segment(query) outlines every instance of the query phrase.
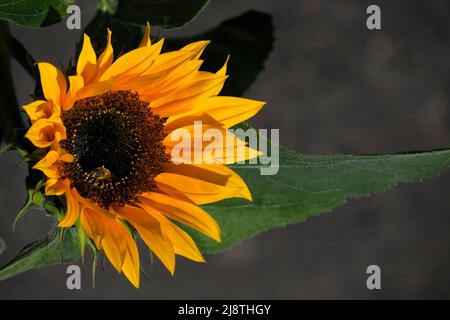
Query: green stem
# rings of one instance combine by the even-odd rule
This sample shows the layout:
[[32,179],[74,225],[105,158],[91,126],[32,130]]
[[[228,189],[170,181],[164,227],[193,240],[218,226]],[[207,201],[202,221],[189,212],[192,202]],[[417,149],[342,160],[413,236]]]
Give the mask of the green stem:
[[99,253],[95,252],[93,253],[92,270],[92,289],[95,289],[96,277],[97,266]]
[[11,69],[11,58],[10,41],[11,37],[8,23],[4,22],[0,22],[0,143],[3,136],[5,142],[8,143],[12,141],[15,133],[15,129],[23,128],[24,124],[19,111],[12,78]]
[[13,144],[7,144],[9,145],[5,145],[5,146],[0,148],[0,156],[6,153],[11,150],[14,146]]

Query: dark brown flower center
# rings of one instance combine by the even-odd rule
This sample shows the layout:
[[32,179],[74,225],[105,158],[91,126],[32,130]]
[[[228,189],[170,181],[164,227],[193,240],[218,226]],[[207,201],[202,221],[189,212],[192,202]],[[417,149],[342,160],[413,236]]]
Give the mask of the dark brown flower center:
[[112,205],[121,205],[133,203],[138,195],[155,187],[154,178],[162,172],[163,166],[168,160],[162,141],[165,137],[164,130],[164,120],[151,112],[148,103],[140,101],[138,94],[127,91],[117,91],[77,101],[69,111],[63,113],[63,121],[67,131],[67,139],[62,146],[75,157],[74,162],[65,164],[63,170],[64,176],[70,179],[72,188],[74,186],[80,195],[93,201],[102,207],[107,208]]

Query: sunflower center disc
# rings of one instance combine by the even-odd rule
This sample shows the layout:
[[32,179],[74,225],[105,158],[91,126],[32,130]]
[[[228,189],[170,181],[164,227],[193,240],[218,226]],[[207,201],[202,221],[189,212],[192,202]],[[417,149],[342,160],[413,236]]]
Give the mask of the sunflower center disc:
[[122,206],[133,202],[139,194],[150,190],[155,187],[154,179],[162,170],[163,165],[168,161],[162,141],[165,137],[164,130],[164,120],[151,112],[148,103],[140,101],[138,95],[127,91],[117,91],[77,101],[71,109],[63,114],[63,121],[67,131],[67,138],[63,147],[74,156],[75,161],[64,165],[63,172],[81,196],[90,199],[102,207],[107,208],[111,205],[118,205]]

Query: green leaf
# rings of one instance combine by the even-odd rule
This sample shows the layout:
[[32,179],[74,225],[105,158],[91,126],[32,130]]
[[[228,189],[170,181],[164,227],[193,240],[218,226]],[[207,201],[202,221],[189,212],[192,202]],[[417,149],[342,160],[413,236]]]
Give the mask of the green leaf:
[[13,149],[14,147],[14,145],[13,144],[9,144],[7,145],[6,145],[0,148],[0,156],[4,155],[5,154],[9,151]]
[[102,12],[113,14],[116,12],[117,8],[117,4],[115,0],[99,0],[99,10]]
[[273,49],[274,37],[274,29],[271,15],[256,11],[249,11],[239,16],[225,21],[216,27],[202,34],[187,38],[166,39],[166,44],[171,49],[178,49],[189,43],[200,40],[212,40],[201,57],[205,62],[201,68],[215,73],[224,63],[228,55],[230,55],[230,60],[228,64],[228,72],[229,76],[220,95],[242,96],[253,83],[258,75],[264,68],[264,64]]
[[56,229],[43,240],[34,242],[25,248],[11,261],[0,269],[0,281],[4,280],[16,275],[33,269],[72,262],[76,261],[80,256],[80,248],[76,230],[72,229],[65,230],[64,234],[61,238],[61,229]]
[[167,29],[171,29],[181,27],[194,19],[208,3],[208,0],[184,0],[182,1],[176,0],[120,0],[118,6],[115,16],[116,18],[122,20],[139,24],[144,24],[148,21],[151,25]]
[[74,0],[0,0],[0,20],[2,20],[15,23],[22,26],[31,27],[39,27],[49,25],[60,21],[67,16],[66,10],[68,6],[74,3]]
[[0,238],[0,255],[5,251],[6,247],[6,245],[3,239]]
[[[120,53],[125,53],[136,48],[139,44],[143,35],[143,26],[139,26],[114,19],[112,15],[106,12],[98,11],[94,18],[89,23],[83,32],[90,36],[92,44],[98,56],[106,46],[107,32],[108,27],[113,32],[112,43],[116,58]],[[79,42],[77,57],[81,49],[82,39]]]
[[205,210],[215,218],[222,230],[222,243],[218,244],[194,231],[190,231],[203,253],[215,253],[223,251],[249,238],[269,229],[303,221],[312,216],[327,212],[350,199],[366,197],[374,193],[385,191],[401,182],[419,181],[439,174],[450,166],[450,150],[386,155],[303,155],[281,147],[280,152],[280,165],[278,175],[262,176],[257,165],[237,166],[233,168],[246,182],[253,196],[253,203],[238,199],[232,199],[204,206]]
[[[188,230],[203,253],[217,253],[228,249],[242,241],[269,229],[303,221],[312,216],[327,212],[350,199],[365,197],[373,193],[385,191],[401,182],[421,181],[426,178],[434,176],[446,170],[450,165],[450,150],[384,155],[303,155],[281,147],[280,152],[280,165],[278,174],[271,176],[261,176],[259,165],[234,166],[234,170],[240,174],[248,184],[254,199],[252,203],[237,199],[227,200],[203,207],[218,221],[222,231],[222,243],[218,244],[190,229]],[[34,243],[26,248],[12,261],[0,270],[0,281],[27,270],[75,261],[82,256],[76,228],[67,229],[67,234],[61,239],[56,231],[44,240]]]
[[9,26],[6,22],[0,21],[0,101],[0,145],[3,138],[8,143],[10,143],[14,136],[16,128],[23,128],[23,122],[18,109],[12,77],[11,70],[11,53],[10,46],[11,38]]
[[26,178],[26,182],[27,196],[24,204],[15,218],[13,224],[13,231],[17,223],[27,212],[29,210],[34,207],[39,207],[44,208],[45,204],[45,197],[42,191],[40,190],[43,185],[42,175],[37,173],[36,171],[31,171],[29,176]]
[[35,59],[32,56],[19,40],[12,36],[11,37],[10,42],[11,54],[16,60],[28,73],[32,77],[36,80],[39,78],[39,74]]

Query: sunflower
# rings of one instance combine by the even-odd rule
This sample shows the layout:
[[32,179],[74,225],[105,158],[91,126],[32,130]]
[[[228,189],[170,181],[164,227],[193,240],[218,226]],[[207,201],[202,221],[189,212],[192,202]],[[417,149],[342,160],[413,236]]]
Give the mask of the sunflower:
[[[136,239],[138,235],[171,273],[175,271],[175,256],[180,255],[197,262],[205,261],[193,239],[178,225],[183,224],[202,233],[216,241],[221,242],[220,229],[216,221],[199,206],[232,197],[240,197],[251,201],[251,195],[244,181],[226,165],[259,156],[259,152],[244,145],[245,152],[229,157],[226,152],[192,163],[176,161],[172,155],[175,145],[173,137],[179,128],[192,133],[194,121],[202,121],[204,131],[212,128],[235,138],[223,144],[224,151],[246,143],[230,133],[229,128],[253,116],[264,106],[263,102],[235,97],[218,96],[226,79],[226,63],[216,74],[200,70],[202,63],[200,57],[209,41],[194,42],[176,51],[162,53],[164,39],[152,44],[150,37],[150,27],[147,23],[146,31],[139,47],[115,59],[111,41],[112,34],[109,29],[106,46],[98,58],[86,34],[73,75],[66,75],[49,63],[38,63],[44,99],[35,101],[23,107],[32,124],[25,136],[41,151],[34,167],[45,175],[45,195],[60,196],[65,203],[66,213],[59,223],[60,228],[78,227],[80,233],[91,240],[98,250],[103,252],[117,271],[123,273],[135,287],[139,287],[140,269]],[[204,152],[205,147],[193,145],[192,155]]]

